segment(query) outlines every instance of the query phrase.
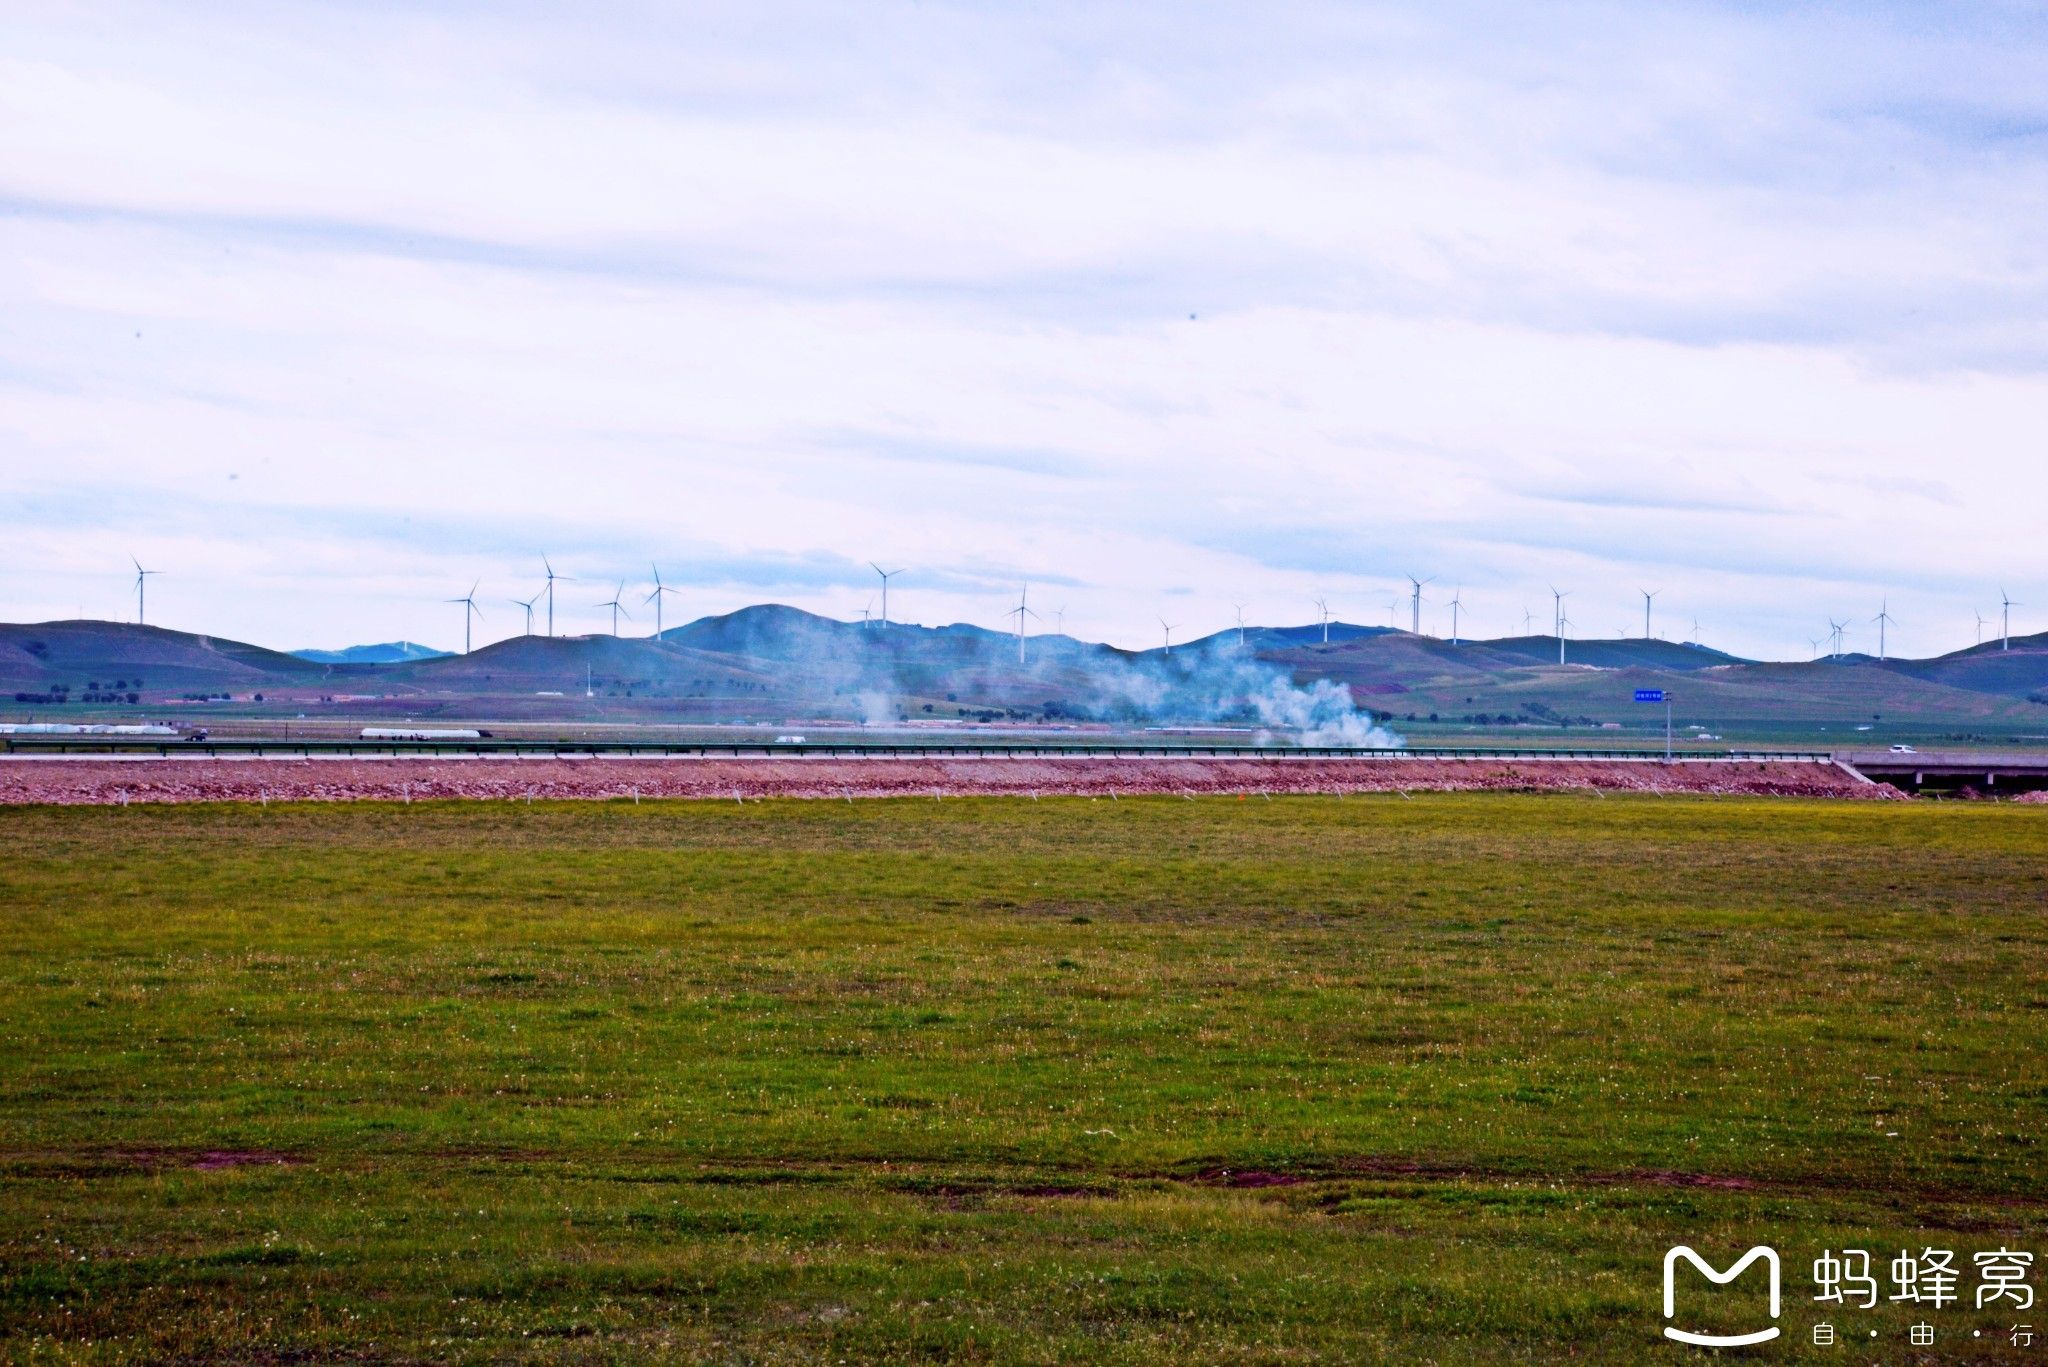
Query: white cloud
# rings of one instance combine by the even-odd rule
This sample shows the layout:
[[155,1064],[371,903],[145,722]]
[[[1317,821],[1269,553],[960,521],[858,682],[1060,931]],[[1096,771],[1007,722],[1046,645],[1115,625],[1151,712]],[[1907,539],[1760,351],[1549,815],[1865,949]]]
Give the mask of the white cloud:
[[484,572],[497,599],[520,592],[539,549],[579,547],[593,577],[639,574],[659,554],[700,567],[691,611],[724,610],[773,589],[810,607],[857,614],[868,586],[826,587],[815,571],[881,554],[919,566],[902,599],[919,618],[996,620],[1015,576],[1068,578],[1069,629],[1142,639],[1162,602],[1297,621],[1319,589],[1370,621],[1407,568],[1465,583],[1475,630],[1520,628],[1520,602],[1562,577],[1617,618],[1645,580],[1735,650],[1790,652],[1807,622],[1890,592],[1910,649],[1955,645],[1998,580],[2048,577],[2027,513],[2046,493],[2033,430],[2048,403],[2041,33],[1919,11],[1775,18],[1704,6],[1566,10],[1284,7],[1254,25],[1240,10],[1057,12],[931,6],[718,8],[558,22],[543,12],[63,10],[25,22],[0,77],[0,440],[20,457],[25,570],[0,581],[14,617],[116,611],[127,549],[176,565],[156,595],[170,621],[288,644],[447,634],[437,600]]

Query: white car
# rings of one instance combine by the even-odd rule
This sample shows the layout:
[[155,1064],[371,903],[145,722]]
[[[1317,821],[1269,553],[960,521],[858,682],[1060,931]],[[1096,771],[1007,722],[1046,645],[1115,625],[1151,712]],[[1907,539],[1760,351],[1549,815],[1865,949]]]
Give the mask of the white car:
[[1890,753],[1895,754],[1916,754],[1917,750],[1913,746],[1905,744],[1894,744],[1890,746]]

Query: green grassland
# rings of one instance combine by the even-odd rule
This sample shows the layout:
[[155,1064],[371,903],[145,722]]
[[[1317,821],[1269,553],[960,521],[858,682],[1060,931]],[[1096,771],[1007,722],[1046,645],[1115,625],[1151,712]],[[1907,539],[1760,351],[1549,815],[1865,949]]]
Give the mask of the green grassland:
[[[1773,1360],[1837,1360],[1801,1343],[1816,1314],[1800,1265],[1825,1246],[2048,1249],[2043,1143],[2048,1102],[2048,810],[1998,806],[1484,795],[1376,799],[328,805],[8,810],[0,820],[0,1350],[11,1361],[1313,1362],[1643,1361],[1688,1355],[1658,1339],[1661,1254],[1674,1241],[1722,1256],[1764,1239],[1787,1251],[1787,1336]],[[1859,1360],[1902,1360],[1907,1307],[1834,1316],[1875,1341]],[[1945,1335],[2007,1327],[1964,1306],[1939,1312]]]

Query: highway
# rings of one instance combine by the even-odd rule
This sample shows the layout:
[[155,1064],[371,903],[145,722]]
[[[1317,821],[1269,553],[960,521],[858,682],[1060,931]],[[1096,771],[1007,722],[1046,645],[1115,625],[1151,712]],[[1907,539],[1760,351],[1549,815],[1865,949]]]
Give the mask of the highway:
[[[503,738],[440,740],[291,739],[242,737],[195,739],[93,735],[0,737],[0,756],[108,756],[220,758],[368,758],[380,756],[491,757],[775,758],[1043,758],[1065,756],[1096,758],[1204,758],[1540,761],[1664,761],[1662,749],[1636,748],[1360,747],[1138,740],[1009,741],[981,743],[832,740],[779,742],[761,740],[677,741]],[[1806,750],[1739,750],[1681,747],[1672,752],[1674,761],[1835,762],[1830,752]]]

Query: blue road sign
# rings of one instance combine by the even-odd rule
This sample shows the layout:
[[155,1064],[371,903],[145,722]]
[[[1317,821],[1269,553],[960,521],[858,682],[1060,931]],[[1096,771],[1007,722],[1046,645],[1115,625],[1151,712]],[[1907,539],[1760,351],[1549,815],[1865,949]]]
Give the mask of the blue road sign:
[[1660,689],[1635,689],[1634,694],[1634,701],[1638,703],[1660,703],[1666,700],[1665,691]]

